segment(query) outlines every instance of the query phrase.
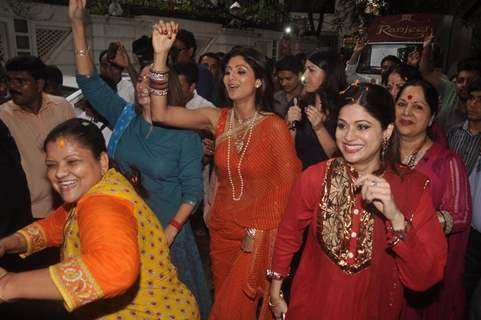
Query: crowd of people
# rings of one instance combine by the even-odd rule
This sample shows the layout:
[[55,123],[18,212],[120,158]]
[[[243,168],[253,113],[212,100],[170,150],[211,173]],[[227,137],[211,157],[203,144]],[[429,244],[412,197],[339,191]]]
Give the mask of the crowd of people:
[[[69,0],[68,14],[71,22],[77,81],[84,97],[72,107],[61,95],[62,72],[55,66],[47,66],[36,56],[21,55],[8,60],[0,80],[0,169],[6,183],[1,184],[2,208],[0,228],[0,313],[4,319],[349,319],[457,320],[481,318],[481,59],[469,58],[458,62],[453,81],[432,65],[432,34],[425,37],[422,51],[412,52],[404,62],[395,56],[386,56],[380,64],[381,82],[380,86],[354,72],[366,43],[359,40],[345,66],[334,50],[315,50],[307,54],[287,55],[275,63],[253,47],[236,46],[226,53],[205,52],[195,61],[197,46],[194,34],[172,21],[160,21],[152,27],[152,35],[132,44],[142,55],[133,60],[121,42],[114,42],[98,55],[98,70],[87,41],[86,0]],[[204,267],[192,227],[199,223],[206,226],[209,238],[210,273]]]

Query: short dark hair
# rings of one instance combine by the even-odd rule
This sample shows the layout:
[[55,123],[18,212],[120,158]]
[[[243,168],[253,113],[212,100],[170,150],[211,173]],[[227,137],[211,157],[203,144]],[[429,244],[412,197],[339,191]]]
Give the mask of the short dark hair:
[[481,78],[477,78],[470,83],[468,87],[468,93],[470,93],[476,91],[481,91]]
[[387,55],[389,56],[385,56],[381,61],[380,65],[382,66],[382,64],[386,61],[390,61],[394,63],[394,65],[401,64],[402,62],[397,56],[391,55]]
[[196,84],[197,84],[198,78],[198,72],[197,65],[193,62],[188,61],[190,62],[180,62],[176,63],[173,67],[177,75],[184,75],[186,78],[189,85]]
[[104,50],[102,50],[99,55],[99,63],[103,63],[102,62],[103,57],[107,54],[108,50],[106,49]]
[[193,56],[195,56],[195,54],[197,47],[196,41],[193,33],[185,29],[180,29],[178,33],[177,34],[176,39],[180,41],[188,48],[193,48]]
[[214,59],[216,59],[219,64],[221,60],[217,54],[212,52],[206,52],[199,56],[198,63],[201,63],[201,60],[205,57],[206,57]]
[[63,75],[60,69],[55,65],[47,65],[45,68],[45,78],[46,82],[52,82],[56,84],[61,86],[63,83]]
[[143,36],[133,41],[131,47],[132,45],[132,51],[137,57],[140,65],[150,64],[153,60],[153,56],[152,37]]
[[276,70],[277,72],[282,71],[290,71],[296,74],[298,74],[303,71],[303,67],[302,63],[296,56],[292,55],[288,55],[279,60],[276,64]]
[[36,80],[41,79],[45,79],[46,74],[45,73],[46,66],[42,60],[38,57],[30,55],[20,55],[9,59],[6,63],[5,68],[7,72],[14,71],[25,71],[29,73]]
[[400,75],[404,82],[422,78],[420,71],[416,68],[412,66],[407,64],[402,63],[400,64],[394,65],[389,68],[386,72],[382,74],[382,84],[385,85],[387,84],[388,78],[390,74],[395,73]]
[[481,76],[481,60],[477,58],[471,57],[472,58],[467,58],[460,61],[457,65],[457,73],[461,72],[462,71],[475,71],[479,73]]

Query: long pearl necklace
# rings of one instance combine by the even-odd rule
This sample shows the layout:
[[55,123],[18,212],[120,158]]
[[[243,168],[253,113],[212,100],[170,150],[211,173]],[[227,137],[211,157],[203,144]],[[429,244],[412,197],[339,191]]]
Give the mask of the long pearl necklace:
[[232,137],[233,133],[234,111],[232,109],[228,127],[229,132],[227,140],[227,164],[228,178],[231,186],[232,194],[232,198],[235,202],[241,200],[244,190],[244,183],[241,171],[241,165],[252,136],[253,129],[257,116],[257,110],[254,115],[250,121],[248,128],[246,129],[248,133],[246,143],[243,147],[239,157],[239,161],[237,167],[237,171],[240,182],[239,193],[240,194],[236,195],[236,188],[233,181],[231,167],[230,165]]

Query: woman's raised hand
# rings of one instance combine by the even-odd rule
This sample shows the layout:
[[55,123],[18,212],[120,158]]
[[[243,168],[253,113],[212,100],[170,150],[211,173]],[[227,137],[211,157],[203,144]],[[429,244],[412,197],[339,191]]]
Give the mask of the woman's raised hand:
[[288,108],[287,119],[288,123],[292,123],[295,121],[300,121],[302,116],[302,112],[298,104],[297,98],[295,98],[293,99],[294,105]]
[[327,116],[326,115],[322,110],[322,103],[320,98],[318,94],[316,94],[315,101],[315,106],[310,105],[306,109],[306,113],[307,117],[310,122],[313,129],[316,130],[320,129],[324,124],[326,120]]
[[177,33],[179,29],[179,24],[173,21],[166,22],[161,19],[159,22],[153,25],[152,36],[152,42],[154,53],[161,53],[168,52],[172,46],[176,38]]
[[371,203],[389,220],[394,224],[400,221],[404,226],[404,216],[396,206],[390,185],[384,178],[376,176],[372,174],[366,174],[358,179],[356,183],[361,189],[361,193],[362,199],[369,203]]
[[85,15],[86,0],[69,0],[69,17],[72,22],[75,21],[83,22]]

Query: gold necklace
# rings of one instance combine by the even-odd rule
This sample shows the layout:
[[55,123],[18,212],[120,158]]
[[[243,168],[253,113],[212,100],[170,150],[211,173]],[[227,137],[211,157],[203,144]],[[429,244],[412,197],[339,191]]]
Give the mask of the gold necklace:
[[420,150],[422,149],[426,142],[428,138],[426,135],[425,137],[421,143],[407,158],[408,159],[402,162],[410,168],[410,169],[414,169],[417,163],[417,157]]
[[[250,132],[250,129],[255,121],[257,117],[257,111],[256,111],[253,116],[252,116],[247,119],[242,120],[238,118],[237,119],[239,126],[241,126],[245,124],[247,124],[247,129],[245,129],[242,135],[237,135],[234,140],[234,144],[236,151],[240,154],[243,150],[246,145],[247,148],[247,144],[245,145],[245,141],[248,133]],[[231,117],[236,118],[235,114],[233,109],[232,112]],[[233,120],[232,123],[233,125]]]

